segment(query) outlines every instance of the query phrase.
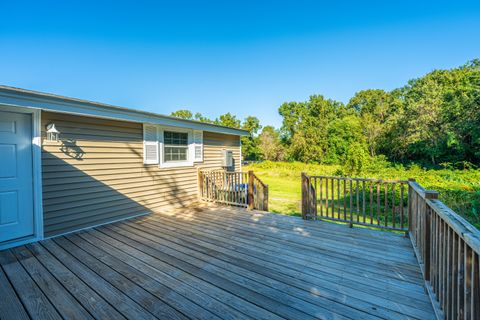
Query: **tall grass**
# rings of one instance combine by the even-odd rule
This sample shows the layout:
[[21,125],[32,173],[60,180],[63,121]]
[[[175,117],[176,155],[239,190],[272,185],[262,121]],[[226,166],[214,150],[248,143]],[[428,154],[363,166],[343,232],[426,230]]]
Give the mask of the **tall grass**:
[[[406,180],[414,177],[420,185],[427,189],[434,190],[440,193],[440,199],[456,212],[463,216],[479,229],[480,227],[480,169],[474,169],[459,170],[453,169],[428,169],[415,165],[410,166],[394,165],[380,161],[372,163],[354,176],[379,179],[397,179]],[[267,161],[257,164],[252,164],[243,170],[253,170],[265,183],[269,184],[270,192],[270,205],[271,211],[285,214],[296,215],[300,214],[301,189],[300,182],[301,171],[311,175],[351,176],[344,173],[342,166],[336,165],[306,164],[298,162],[273,162]]]

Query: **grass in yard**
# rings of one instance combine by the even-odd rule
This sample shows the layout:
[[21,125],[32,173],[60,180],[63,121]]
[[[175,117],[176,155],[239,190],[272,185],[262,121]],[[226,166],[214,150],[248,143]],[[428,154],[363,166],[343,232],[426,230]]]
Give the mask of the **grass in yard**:
[[334,172],[340,168],[339,166],[312,165],[300,163],[270,162],[263,162],[263,163],[244,166],[242,170],[253,170],[258,177],[265,183],[269,185],[269,211],[289,215],[301,216],[301,190],[300,175],[302,171],[309,172],[324,172],[324,174],[333,175]]
[[[397,179],[406,180],[414,177],[420,185],[427,189],[439,191],[440,199],[456,212],[463,216],[478,228],[480,227],[480,170],[454,170],[450,169],[428,170],[415,165],[407,168],[402,166],[373,165],[357,176],[360,177],[382,179]],[[295,162],[290,163],[284,162],[265,162],[245,166],[242,170],[253,170],[257,176],[269,186],[269,205],[270,211],[289,215],[300,215],[301,193],[300,176],[302,171],[310,175],[339,176],[349,176],[342,172],[342,167],[337,165],[325,165],[307,164]]]

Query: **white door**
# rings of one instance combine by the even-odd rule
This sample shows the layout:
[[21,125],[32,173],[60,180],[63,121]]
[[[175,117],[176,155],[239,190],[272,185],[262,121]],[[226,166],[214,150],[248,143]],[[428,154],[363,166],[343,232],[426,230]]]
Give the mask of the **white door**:
[[32,161],[32,119],[30,114],[26,114],[0,111],[0,243],[6,241],[34,235],[33,192]]

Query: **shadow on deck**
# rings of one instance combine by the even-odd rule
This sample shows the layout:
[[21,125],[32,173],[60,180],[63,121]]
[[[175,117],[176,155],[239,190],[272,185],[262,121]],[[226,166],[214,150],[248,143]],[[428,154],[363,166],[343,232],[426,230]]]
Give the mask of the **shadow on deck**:
[[282,319],[307,319],[312,318],[333,319],[433,319],[434,314],[430,301],[424,290],[422,275],[409,239],[397,234],[358,228],[350,228],[332,223],[304,221],[298,218],[228,207],[205,206],[155,214],[79,232],[0,252],[0,318],[94,318],[111,319],[134,318],[165,318]]

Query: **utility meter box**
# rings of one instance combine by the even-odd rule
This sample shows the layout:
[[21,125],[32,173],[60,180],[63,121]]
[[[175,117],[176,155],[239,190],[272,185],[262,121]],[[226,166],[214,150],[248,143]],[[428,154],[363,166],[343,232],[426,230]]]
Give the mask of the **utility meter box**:
[[232,167],[233,165],[233,151],[231,150],[222,150],[222,166],[225,167]]

